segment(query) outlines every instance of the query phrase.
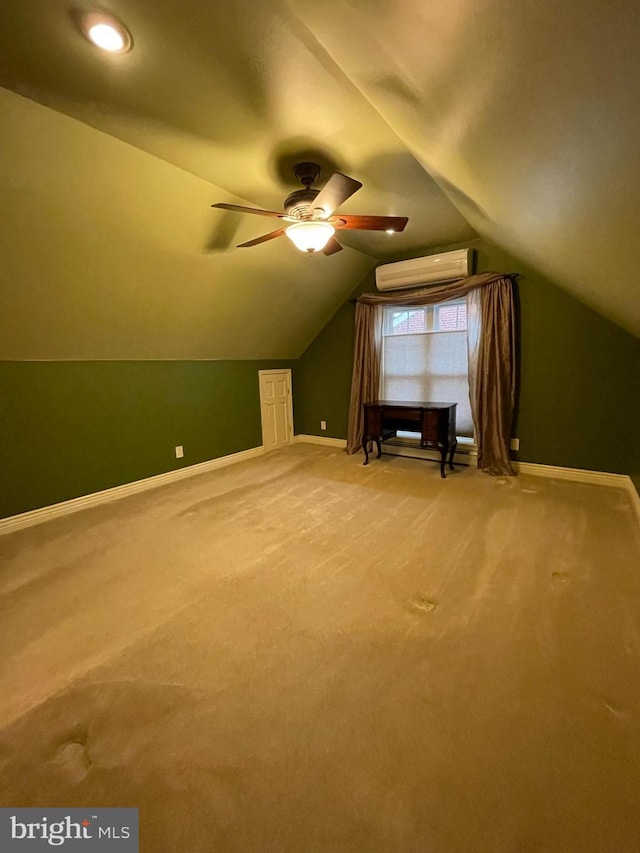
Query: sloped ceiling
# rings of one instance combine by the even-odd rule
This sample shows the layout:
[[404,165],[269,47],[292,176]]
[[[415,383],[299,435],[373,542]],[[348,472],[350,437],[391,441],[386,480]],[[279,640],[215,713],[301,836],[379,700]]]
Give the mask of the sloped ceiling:
[[[0,7],[0,85],[24,97],[0,91],[0,202],[3,218],[1,280],[3,358],[253,358],[298,356],[349,291],[376,262],[398,252],[472,239],[477,232],[506,248],[627,329],[640,333],[640,304],[634,245],[640,218],[635,198],[640,171],[640,112],[633,107],[640,76],[637,54],[638,16],[622,5],[483,0],[379,2],[375,0],[278,0],[210,2],[203,0],[115,0],[107,5],[133,31],[134,51],[121,57],[102,54],[80,36],[65,0],[4,0]],[[278,209],[294,186],[292,164],[313,155],[323,165],[325,179],[336,168],[362,181],[365,187],[342,207],[342,211],[410,216],[405,234],[349,233],[345,251],[332,257],[304,257],[283,238],[252,249],[234,249],[235,243],[271,230],[268,220],[210,210],[213,201],[232,201]]]
[[640,282],[636,244],[640,226],[640,206],[637,199],[640,176],[640,112],[637,93],[640,88],[640,16],[636,2],[599,3],[576,0],[456,0],[450,3],[409,0],[391,3],[374,0],[336,0],[328,17],[313,0],[291,0],[291,5],[321,45],[399,136],[477,232],[523,259],[583,301],[635,334],[640,335]]

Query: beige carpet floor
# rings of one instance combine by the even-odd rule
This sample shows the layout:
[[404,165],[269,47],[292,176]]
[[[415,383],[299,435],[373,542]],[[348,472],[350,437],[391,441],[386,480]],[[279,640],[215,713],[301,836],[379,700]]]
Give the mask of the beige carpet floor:
[[330,449],[298,446],[0,538],[0,806],[138,806],[143,853],[307,853],[503,853],[634,853],[640,849],[640,536],[629,496],[622,490],[528,477],[496,479],[462,467],[442,482],[434,464],[388,457],[368,465]]

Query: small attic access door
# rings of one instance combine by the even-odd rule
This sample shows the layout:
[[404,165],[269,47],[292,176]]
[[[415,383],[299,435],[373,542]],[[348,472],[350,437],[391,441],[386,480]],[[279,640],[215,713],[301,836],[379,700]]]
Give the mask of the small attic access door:
[[261,413],[263,446],[267,451],[279,448],[293,443],[293,417],[291,387],[291,370],[287,369],[259,370],[260,403]]

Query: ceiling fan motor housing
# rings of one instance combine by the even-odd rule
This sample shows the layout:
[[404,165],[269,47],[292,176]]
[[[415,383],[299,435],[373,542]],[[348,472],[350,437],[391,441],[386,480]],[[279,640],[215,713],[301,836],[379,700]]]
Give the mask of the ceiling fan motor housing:
[[311,218],[309,207],[318,195],[320,191],[308,187],[293,192],[287,198],[284,203],[284,210],[287,215],[297,218]]
[[319,177],[321,172],[321,168],[317,163],[309,162],[302,162],[297,164],[294,171],[295,177],[304,185],[304,189],[295,191],[288,196],[284,204],[284,208],[287,215],[301,219],[313,217],[309,210],[311,204],[319,194],[320,190],[312,189],[312,185]]

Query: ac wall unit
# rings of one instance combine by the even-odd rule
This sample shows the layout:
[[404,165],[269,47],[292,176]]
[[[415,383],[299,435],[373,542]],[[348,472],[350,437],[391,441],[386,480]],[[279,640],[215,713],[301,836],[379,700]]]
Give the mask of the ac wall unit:
[[462,249],[383,265],[375,268],[377,290],[384,291],[415,287],[425,284],[450,281],[466,277],[472,273],[473,263],[473,249]]

